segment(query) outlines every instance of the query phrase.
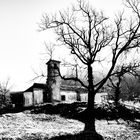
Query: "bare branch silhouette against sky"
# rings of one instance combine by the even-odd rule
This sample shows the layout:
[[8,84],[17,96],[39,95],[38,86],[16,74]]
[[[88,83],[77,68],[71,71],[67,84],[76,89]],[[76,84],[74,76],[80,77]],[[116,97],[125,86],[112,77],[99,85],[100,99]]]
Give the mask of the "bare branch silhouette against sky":
[[[0,79],[7,79],[9,76],[14,85],[13,90],[23,90],[31,84],[29,81],[34,77],[34,73],[32,70],[32,68],[38,71],[41,69],[45,69],[47,67],[45,66],[46,60],[40,54],[45,51],[44,41],[47,43],[55,40],[53,32],[49,32],[49,36],[47,32],[42,33],[37,31],[38,29],[38,23],[43,13],[47,12],[48,13],[53,13],[60,10],[64,9],[69,6],[73,3],[75,3],[75,0],[53,0],[49,1],[45,0],[18,0],[0,0],[0,20],[1,18],[0,27],[0,39],[1,37],[0,46],[0,62],[1,66],[0,73]],[[122,0],[108,0],[107,4],[104,0],[89,0],[93,5],[97,9],[102,9],[107,16],[112,16],[115,12],[121,8]],[[59,55],[65,54],[61,51],[56,50],[60,53],[57,54]],[[55,56],[57,60],[60,56]]]

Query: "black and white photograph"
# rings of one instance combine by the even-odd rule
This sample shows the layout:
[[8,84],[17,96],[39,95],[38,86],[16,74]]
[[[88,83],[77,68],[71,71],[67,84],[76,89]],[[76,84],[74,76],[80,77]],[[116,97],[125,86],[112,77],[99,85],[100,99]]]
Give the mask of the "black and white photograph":
[[140,0],[48,0],[0,0],[0,140],[140,140]]

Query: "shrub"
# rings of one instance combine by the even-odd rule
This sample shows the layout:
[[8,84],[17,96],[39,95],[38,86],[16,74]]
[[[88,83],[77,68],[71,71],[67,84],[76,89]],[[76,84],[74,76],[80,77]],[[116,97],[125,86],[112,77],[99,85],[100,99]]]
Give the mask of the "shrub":
[[[38,113],[53,114],[58,114],[62,116],[63,117],[75,119],[77,119],[81,121],[84,121],[86,118],[86,109],[87,103],[84,103],[77,102],[69,104],[67,103],[60,103],[56,105],[49,104],[43,105],[45,106],[36,107],[30,112],[34,113]],[[136,118],[140,118],[140,112],[136,111],[137,110],[130,109],[123,105],[124,104],[118,104],[120,105],[116,108],[114,104],[115,103],[105,103],[98,105],[98,103],[95,107],[95,114],[96,119],[116,120],[120,118],[125,119],[123,120],[127,120],[134,121],[135,119]]]
[[6,113],[7,112],[12,108],[12,104],[10,98],[10,96],[2,94],[0,94],[0,114]]

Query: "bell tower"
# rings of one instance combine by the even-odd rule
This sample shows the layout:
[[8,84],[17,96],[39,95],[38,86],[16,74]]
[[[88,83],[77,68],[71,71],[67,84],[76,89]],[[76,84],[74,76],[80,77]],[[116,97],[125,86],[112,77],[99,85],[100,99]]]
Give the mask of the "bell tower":
[[54,103],[55,102],[59,102],[61,100],[60,95],[60,94],[61,78],[59,74],[60,66],[60,61],[53,60],[49,60],[46,64],[47,64],[47,70],[48,74],[46,83],[49,91],[48,90],[49,101]]

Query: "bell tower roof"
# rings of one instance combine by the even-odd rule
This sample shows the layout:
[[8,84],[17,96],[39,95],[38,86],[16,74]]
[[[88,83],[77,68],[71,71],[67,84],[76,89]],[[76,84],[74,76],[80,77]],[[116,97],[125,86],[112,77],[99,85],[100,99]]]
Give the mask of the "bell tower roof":
[[54,63],[58,63],[59,65],[60,61],[56,60],[53,60],[51,59],[45,64],[49,65],[47,64]]

